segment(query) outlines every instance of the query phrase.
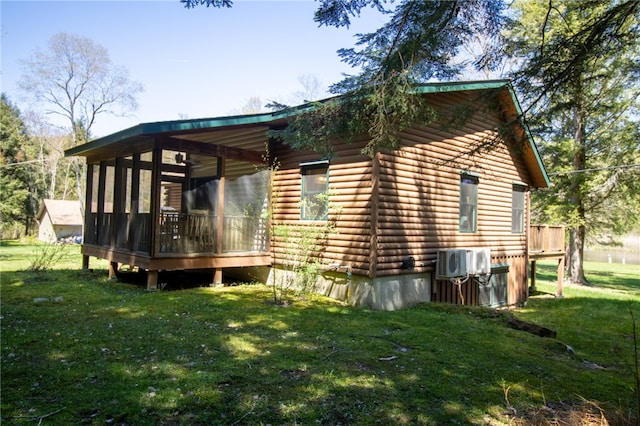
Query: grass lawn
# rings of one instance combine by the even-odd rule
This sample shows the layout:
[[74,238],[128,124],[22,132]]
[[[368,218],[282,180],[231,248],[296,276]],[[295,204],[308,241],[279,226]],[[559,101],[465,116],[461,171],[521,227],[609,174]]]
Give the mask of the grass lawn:
[[143,286],[108,281],[105,264],[92,259],[93,272],[80,270],[79,247],[69,245],[50,271],[36,272],[26,271],[41,248],[5,241],[0,248],[1,310],[2,424],[119,424],[123,425],[242,424],[478,424],[533,424],[532,415],[589,401],[605,411],[611,424],[629,424],[638,413],[635,389],[633,316],[640,322],[640,269],[633,265],[585,264],[593,288],[565,286],[563,300],[547,296],[555,291],[554,265],[539,263],[537,287],[542,294],[531,298],[526,306],[513,312],[518,318],[557,330],[557,339],[543,338],[507,327],[505,317],[490,310],[431,303],[396,312],[371,311],[316,296],[296,299],[288,307],[273,305],[271,288],[258,284],[216,288],[203,287],[147,292]]

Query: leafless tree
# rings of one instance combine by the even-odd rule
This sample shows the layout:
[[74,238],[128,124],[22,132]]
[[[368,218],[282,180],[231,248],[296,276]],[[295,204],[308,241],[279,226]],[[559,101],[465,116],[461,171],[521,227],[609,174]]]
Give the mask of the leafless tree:
[[[43,113],[62,117],[72,136],[72,147],[86,142],[90,139],[91,129],[100,114],[120,116],[126,115],[137,108],[137,96],[142,90],[141,84],[131,80],[126,69],[112,63],[106,48],[88,38],[65,33],[58,33],[50,39],[46,49],[38,49],[27,59],[23,61],[24,72],[19,83],[21,88],[33,102]],[[74,160],[78,198],[83,199],[81,186],[82,164]]]
[[73,145],[84,143],[83,134],[89,135],[98,115],[107,114],[119,116],[128,114],[137,108],[136,96],[142,91],[142,85],[129,79],[128,70],[112,63],[106,48],[88,38],[65,33],[58,33],[51,38],[46,50],[37,50],[27,59],[23,61],[24,72],[20,81],[20,86],[32,100],[43,106],[45,113],[62,116],[69,122],[74,138]]

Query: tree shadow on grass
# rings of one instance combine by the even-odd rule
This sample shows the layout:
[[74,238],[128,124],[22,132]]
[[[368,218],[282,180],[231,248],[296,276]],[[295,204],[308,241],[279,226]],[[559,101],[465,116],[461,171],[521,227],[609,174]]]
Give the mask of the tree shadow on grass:
[[[2,301],[3,415],[19,424],[19,416],[31,413],[50,413],[62,407],[67,407],[50,420],[70,424],[316,424],[476,424],[487,416],[495,416],[505,409],[504,388],[513,385],[510,397],[514,405],[521,394],[542,404],[552,385],[555,395],[576,395],[575,384],[596,382],[600,371],[591,371],[552,341],[509,329],[492,316],[470,315],[467,307],[428,305],[398,312],[377,312],[351,307],[325,299],[300,300],[288,309],[263,302],[272,296],[265,286],[241,286],[234,288],[196,288],[179,292],[146,292],[136,286],[108,282],[105,276],[81,275],[76,271],[59,271],[65,279],[10,288],[9,298]],[[33,306],[28,291],[40,291],[50,285],[64,297],[64,303]],[[545,395],[541,394],[541,381],[545,384]]]
[[615,290],[640,292],[640,266],[638,266],[636,277],[630,276],[622,276],[610,271],[587,271],[587,277],[590,281],[598,283],[597,287],[608,288]]
[[[606,288],[614,290],[636,292],[640,292],[640,266],[637,266],[637,274],[629,273],[625,273],[613,270],[585,269],[585,274],[593,287]],[[537,262],[536,269],[536,281],[557,282],[557,264],[550,262]]]

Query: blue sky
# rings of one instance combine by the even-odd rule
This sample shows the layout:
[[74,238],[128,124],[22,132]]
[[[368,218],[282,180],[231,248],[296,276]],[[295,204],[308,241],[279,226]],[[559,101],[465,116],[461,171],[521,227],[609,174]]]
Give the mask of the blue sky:
[[251,97],[260,97],[263,103],[273,99],[288,101],[293,93],[303,89],[297,79],[304,74],[315,76],[326,86],[339,81],[343,73],[353,71],[340,61],[336,53],[339,48],[354,46],[354,33],[371,31],[382,25],[384,18],[368,11],[348,29],[320,27],[313,21],[313,13],[317,6],[315,1],[236,0],[232,9],[195,8],[186,10],[178,0],[131,1],[32,1],[28,0],[12,1],[1,0],[1,90],[23,111],[30,110],[16,84],[22,72],[20,60],[28,57],[38,48],[45,49],[49,39],[59,31],[87,37],[107,48],[112,61],[127,68],[131,78],[143,84],[145,90],[139,97],[139,107],[133,116],[125,118],[100,117],[93,129],[93,136],[102,136],[144,122],[221,116],[237,113]]

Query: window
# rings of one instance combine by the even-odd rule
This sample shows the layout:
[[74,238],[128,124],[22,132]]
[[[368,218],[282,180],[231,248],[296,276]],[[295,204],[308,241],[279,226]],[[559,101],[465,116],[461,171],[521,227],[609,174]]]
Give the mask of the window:
[[301,216],[302,220],[327,220],[328,216],[328,161],[326,161],[302,164]]
[[462,174],[460,184],[459,226],[459,232],[477,232],[477,197],[478,177],[470,174]]
[[526,187],[522,185],[517,184],[513,184],[512,193],[512,233],[523,233],[524,231],[525,198]]

